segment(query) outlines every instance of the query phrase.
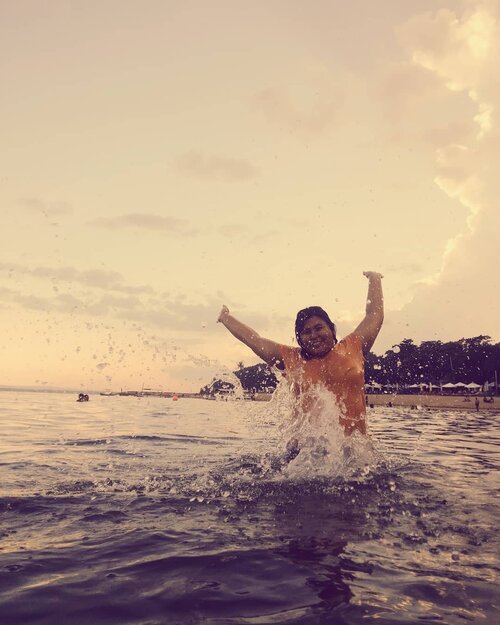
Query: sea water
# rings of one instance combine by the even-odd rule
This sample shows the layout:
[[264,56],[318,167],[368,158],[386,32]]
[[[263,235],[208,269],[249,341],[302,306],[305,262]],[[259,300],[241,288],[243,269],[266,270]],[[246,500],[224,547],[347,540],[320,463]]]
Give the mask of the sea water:
[[266,402],[93,396],[84,404],[67,394],[1,392],[0,397],[0,621],[2,625],[37,624],[239,624],[484,623],[500,622],[496,604],[499,544],[495,526],[500,517],[497,497],[499,485],[499,415],[494,413],[377,408],[368,410],[369,438],[347,440],[321,422],[316,432],[301,425],[302,450],[294,459],[285,459],[286,442],[291,433],[286,396]]

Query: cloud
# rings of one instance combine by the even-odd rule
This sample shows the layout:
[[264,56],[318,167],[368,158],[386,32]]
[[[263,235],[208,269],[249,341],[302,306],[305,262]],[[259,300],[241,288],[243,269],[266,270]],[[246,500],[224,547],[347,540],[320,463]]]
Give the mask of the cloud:
[[420,274],[422,270],[422,266],[418,263],[399,263],[393,264],[387,266],[385,270],[388,273],[402,273],[406,275],[411,274]]
[[497,34],[496,17],[486,3],[478,3],[460,15],[449,9],[441,9],[435,12],[427,12],[414,17],[403,24],[397,30],[399,40],[411,57],[412,62],[417,66],[429,70],[444,81],[448,89],[455,91],[474,88],[481,82],[481,74],[478,70],[489,58],[494,49],[495,38]]
[[121,297],[107,294],[95,300],[81,303],[82,312],[95,316],[104,316],[115,313],[120,317],[131,318],[128,314],[123,315],[123,313],[129,313],[142,309],[144,305],[141,299],[135,296]]
[[[450,126],[441,136],[442,144],[436,146],[436,172],[435,183],[449,196],[461,202],[475,216],[480,210],[481,177],[484,171],[481,155],[484,150],[484,137],[492,131],[493,115],[500,101],[493,103],[485,93],[484,85],[490,83],[491,63],[497,63],[498,33],[497,18],[492,12],[488,3],[476,3],[459,15],[447,8],[415,16],[397,29],[401,44],[406,50],[415,68],[422,68],[431,73],[451,94],[461,92],[466,94],[476,109],[476,114],[463,120],[454,126],[455,136]],[[469,219],[467,223],[469,230],[474,225]]]
[[460,145],[469,144],[474,138],[477,133],[477,127],[473,119],[451,122],[441,126],[435,126],[425,129],[422,136],[427,143],[438,149],[444,145]]
[[40,213],[48,217],[67,215],[73,213],[73,209],[67,202],[57,201],[46,201],[36,198],[23,198],[17,201],[25,210],[36,213]]
[[[79,270],[73,267],[49,267],[43,266],[33,267],[12,263],[0,263],[0,272],[7,273],[11,279],[21,274],[39,279],[42,283],[38,289],[33,287],[33,283],[24,285],[17,280],[15,289],[0,284],[0,296],[3,304],[15,304],[27,309],[101,317],[107,317],[138,322],[142,324],[174,331],[187,331],[208,333],[215,332],[217,315],[223,302],[233,303],[225,294],[219,291],[199,302],[190,302],[182,295],[174,297],[166,292],[157,292],[150,285],[136,286],[129,286],[123,283],[123,277],[119,272],[95,269],[89,270]],[[88,287],[88,289],[80,289],[76,295],[64,290],[59,281]]]
[[[57,292],[47,295],[47,292],[27,292],[27,287],[19,286],[15,289],[0,286],[0,295],[3,305],[13,304],[29,310],[43,311],[47,313],[59,313],[100,318],[108,318],[137,323],[141,327],[153,327],[169,332],[178,339],[196,341],[198,337],[205,335],[212,336],[221,332],[221,326],[215,323],[223,301],[231,304],[231,300],[224,293],[218,292],[199,301],[188,301],[182,296],[173,297],[167,293],[147,293],[120,295],[109,293],[102,294],[95,291],[80,292],[77,296],[70,293]],[[271,323],[283,324],[281,318],[269,319],[262,315],[244,311],[245,322],[264,330]],[[242,308],[234,304],[237,311]],[[188,333],[188,339],[182,333]]]
[[498,245],[493,234],[488,237],[482,230],[488,228],[488,221],[481,223],[478,232],[463,235],[458,243],[449,253],[444,271],[433,282],[417,286],[413,299],[401,311],[389,312],[386,316],[386,327],[383,332],[391,345],[405,337],[411,337],[418,341],[427,340],[452,340],[484,334],[492,336],[494,340],[500,340],[500,322],[498,314],[498,291],[495,287],[496,261]]
[[461,232],[444,244],[441,267],[433,276],[429,276],[417,285],[413,298],[401,311],[388,314],[386,334],[394,342],[407,335],[419,340],[434,339],[453,340],[466,336],[489,334],[497,341],[500,336],[500,318],[498,314],[498,291],[494,287],[497,270],[499,219],[498,206],[499,188],[497,166],[500,149],[500,81],[500,55],[499,18],[497,5],[489,2],[474,2],[460,13],[448,10],[442,10],[414,17],[398,29],[401,42],[413,63],[433,73],[451,95],[451,106],[460,99],[469,98],[469,107],[460,107],[462,118],[435,142],[435,184],[447,195],[469,209]]
[[256,234],[252,232],[248,225],[235,223],[228,223],[219,227],[218,232],[224,237],[231,240],[243,241],[253,245],[263,245],[280,234],[280,232],[276,230],[271,230]]
[[441,80],[430,71],[424,68],[416,66],[409,62],[405,62],[393,66],[388,72],[380,87],[380,94],[383,98],[388,116],[392,119],[396,116],[398,119],[407,114],[414,111],[425,102],[429,101],[446,92]]
[[220,234],[225,237],[230,239],[242,237],[246,235],[248,231],[248,227],[242,224],[234,223],[229,223],[222,225],[219,229]]
[[345,101],[345,91],[339,85],[332,81],[331,74],[328,68],[322,66],[302,68],[295,86],[274,86],[263,89],[256,93],[252,99],[254,108],[263,115],[268,122],[293,135],[297,135],[308,140],[322,136],[333,126],[339,123],[340,117]]
[[69,266],[63,267],[54,267],[40,266],[32,268],[24,265],[13,263],[4,263],[0,262],[0,272],[6,272],[12,276],[18,274],[30,275],[34,277],[56,281],[72,282],[95,288],[111,290],[132,294],[137,293],[153,293],[153,289],[149,285],[133,286],[128,286],[123,283],[123,276],[119,273],[114,271],[97,269],[81,270]]
[[[14,289],[0,285],[0,296],[4,304],[11,303],[32,310],[88,315],[95,317],[114,317],[176,331],[187,330],[205,332],[215,328],[215,321],[221,305],[225,298],[223,294],[217,294],[207,301],[199,303],[188,303],[181,297],[174,298],[166,293],[156,293],[149,287],[129,293],[122,285],[116,285],[112,290],[121,291],[125,295],[118,295],[111,293],[100,294],[94,291],[87,291],[76,295],[56,290],[56,294],[46,295],[47,290],[35,292],[26,292],[28,287]],[[26,274],[41,277],[52,278],[57,275],[65,280],[76,276],[78,282],[87,286],[97,286],[103,289],[105,276],[95,272],[78,272],[71,268],[64,268],[59,271],[40,267],[38,271],[32,271],[21,267]],[[115,279],[120,275],[109,272],[111,278]],[[13,270],[15,266],[10,265],[8,270]],[[95,274],[99,276],[96,285]],[[8,267],[3,264],[0,270]]]
[[200,152],[190,151],[178,156],[174,161],[174,165],[178,171],[187,175],[203,179],[217,179],[231,181],[242,181],[256,178],[259,174],[258,170],[249,160],[224,157],[215,155],[207,155]]
[[91,225],[112,229],[136,228],[155,231],[169,232],[178,235],[190,236],[197,233],[190,225],[188,220],[151,214],[131,213],[115,217],[109,218],[97,218],[88,222]]
[[0,292],[3,302],[10,302],[27,309],[48,312],[53,312],[53,311],[69,313],[81,304],[81,301],[69,294],[59,295],[52,297],[46,297],[30,294],[25,294],[12,289],[1,288]]
[[264,245],[274,238],[280,235],[280,232],[277,230],[272,230],[260,233],[251,238],[251,243],[255,245]]

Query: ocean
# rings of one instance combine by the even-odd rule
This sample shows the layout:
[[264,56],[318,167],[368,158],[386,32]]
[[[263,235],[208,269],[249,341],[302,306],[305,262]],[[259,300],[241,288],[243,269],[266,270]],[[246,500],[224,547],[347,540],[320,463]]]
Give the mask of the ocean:
[[325,624],[498,623],[499,516],[499,414],[378,407],[368,410],[369,443],[332,445],[323,431],[319,442],[311,430],[309,451],[288,462],[283,453],[286,411],[278,395],[270,402],[91,396],[89,402],[77,403],[72,394],[0,392],[0,624],[25,625]]

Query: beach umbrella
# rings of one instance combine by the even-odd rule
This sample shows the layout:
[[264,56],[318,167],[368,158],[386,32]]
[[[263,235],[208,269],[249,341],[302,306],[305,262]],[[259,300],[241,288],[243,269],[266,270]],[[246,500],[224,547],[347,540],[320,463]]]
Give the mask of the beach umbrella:
[[458,384],[450,383],[445,384],[441,387],[444,388],[455,388],[459,385]]
[[457,387],[459,387],[464,388],[468,386],[466,384],[462,382],[459,382],[454,385]]
[[482,386],[476,383],[472,382],[466,385],[466,387],[470,389],[478,389]]

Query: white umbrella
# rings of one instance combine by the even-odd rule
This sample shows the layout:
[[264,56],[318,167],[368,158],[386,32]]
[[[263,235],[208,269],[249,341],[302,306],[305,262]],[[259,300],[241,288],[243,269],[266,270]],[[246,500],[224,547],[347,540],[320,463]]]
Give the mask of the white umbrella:
[[473,382],[472,382],[468,384],[467,383],[466,387],[472,389],[476,389],[481,388],[481,385],[477,384]]
[[464,387],[464,388],[468,386],[465,383],[461,382],[458,383],[456,383],[455,387]]
[[450,383],[445,384],[441,387],[444,388],[455,388],[459,385],[458,384]]

